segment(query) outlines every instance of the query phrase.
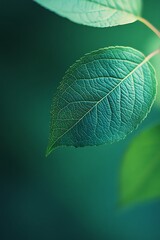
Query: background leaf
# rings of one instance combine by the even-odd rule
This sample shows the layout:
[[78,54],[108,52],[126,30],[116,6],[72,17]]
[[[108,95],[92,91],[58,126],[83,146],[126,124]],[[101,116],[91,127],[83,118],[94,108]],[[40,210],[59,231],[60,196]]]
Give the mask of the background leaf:
[[152,128],[141,133],[138,137],[134,139],[130,147],[127,152],[122,165],[120,180],[121,185],[120,186],[121,204],[124,205],[129,204],[133,204],[155,198],[160,197],[160,146],[159,148],[160,125],[159,125]]
[[86,25],[97,27],[106,27],[119,25],[126,24],[133,22],[137,20],[137,16],[139,16],[141,11],[141,4],[142,6],[141,0],[118,0],[120,1],[114,0],[72,0],[68,1],[64,0],[34,0],[38,3],[50,10],[60,15],[69,19],[74,22]]
[[125,47],[111,47],[109,48],[104,48],[86,55],[70,68],[67,72],[60,86],[54,99],[52,114],[50,139],[47,153],[51,152],[53,148],[61,145],[74,146],[78,147],[83,146],[87,146],[98,145],[106,143],[110,143],[121,140],[129,133],[135,129],[146,116],[150,109],[155,97],[156,91],[156,84],[155,73],[152,67],[143,54],[134,49]]

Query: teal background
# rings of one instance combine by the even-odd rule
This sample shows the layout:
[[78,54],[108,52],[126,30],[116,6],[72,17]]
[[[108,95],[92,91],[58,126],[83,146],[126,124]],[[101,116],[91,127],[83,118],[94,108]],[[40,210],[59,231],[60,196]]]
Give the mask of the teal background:
[[[48,240],[52,239],[57,240],[107,240],[160,240],[160,200],[155,200],[124,209],[118,209],[119,187],[119,180],[120,168],[123,156],[133,137],[138,134],[141,130],[160,122],[160,112],[157,106],[154,107],[148,117],[138,129],[123,141],[112,145],[106,145],[98,147],[89,147],[77,149],[73,148],[59,148],[46,159],[45,155],[48,139],[50,115],[49,114],[53,96],[59,83],[68,67],[87,52],[103,47],[117,45],[131,46],[143,52],[147,55],[150,51],[149,42],[157,37],[141,23],[137,22],[133,24],[104,29],[93,28],[75,24],[41,7],[32,1],[19,0],[11,1],[0,0],[0,45],[1,117],[1,146],[0,175],[0,239],[33,240]],[[144,0],[143,16],[152,22],[156,27],[160,27],[160,0]]]

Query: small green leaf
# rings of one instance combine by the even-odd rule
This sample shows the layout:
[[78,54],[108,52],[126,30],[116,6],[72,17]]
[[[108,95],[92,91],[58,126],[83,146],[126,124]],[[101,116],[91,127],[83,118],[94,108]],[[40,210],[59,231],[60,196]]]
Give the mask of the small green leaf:
[[50,10],[77,23],[97,27],[108,27],[125,24],[131,23],[136,21],[141,12],[142,2],[141,0],[104,0],[35,0],[36,2]]
[[120,200],[120,204],[124,206],[129,204],[133,204],[160,197],[160,125],[157,126],[143,132],[137,137],[133,141],[127,152],[123,161],[122,166],[120,177],[120,193],[121,197]]
[[53,102],[49,145],[47,151],[47,155],[56,147],[63,145],[77,147],[98,145],[106,143],[111,143],[125,138],[127,134],[133,131],[147,115],[155,98],[156,90],[156,82],[154,70],[143,54],[134,49],[126,47],[111,47],[98,50],[86,55],[74,64],[67,72],[58,90]]

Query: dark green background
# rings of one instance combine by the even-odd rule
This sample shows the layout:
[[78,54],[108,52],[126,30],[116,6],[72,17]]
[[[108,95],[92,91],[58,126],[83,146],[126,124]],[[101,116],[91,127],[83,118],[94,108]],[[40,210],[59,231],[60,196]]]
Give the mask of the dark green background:
[[[0,189],[0,239],[32,240],[107,240],[160,240],[160,201],[156,200],[121,210],[117,208],[119,193],[119,174],[122,158],[132,138],[143,129],[160,121],[160,110],[155,107],[137,131],[130,135],[123,141],[116,144],[97,147],[89,147],[77,149],[73,148],[59,148],[46,159],[44,155],[47,146],[50,118],[49,114],[53,96],[59,83],[68,67],[86,53],[99,48],[112,45],[121,45],[133,47],[148,54],[147,45],[151,39],[155,38],[152,32],[139,22],[133,24],[104,29],[93,28],[75,24],[48,11],[32,1],[17,0],[13,1],[0,0],[0,50],[1,110],[1,130]],[[160,0],[144,0],[143,16],[149,20],[158,27],[160,26]]]

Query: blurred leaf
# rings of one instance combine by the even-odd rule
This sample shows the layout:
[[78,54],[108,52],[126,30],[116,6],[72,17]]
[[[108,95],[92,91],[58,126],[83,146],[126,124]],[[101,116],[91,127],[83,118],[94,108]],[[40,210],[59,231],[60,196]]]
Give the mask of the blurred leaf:
[[99,27],[108,27],[125,24],[131,23],[136,21],[141,12],[141,4],[142,6],[141,0],[119,0],[121,1],[113,0],[68,0],[70,1],[64,0],[34,0],[38,3],[50,10],[60,15],[69,19],[74,22],[90,26]]
[[146,116],[150,109],[155,97],[156,91],[156,84],[155,73],[147,58],[140,52],[134,49],[127,47],[111,47],[107,48],[101,49],[86,55],[69,68],[58,90],[53,102],[49,145],[47,151],[47,155],[56,147],[62,145],[80,147],[98,145],[106,143],[111,143],[125,138],[127,134],[133,131],[141,122]]
[[133,204],[155,198],[160,197],[160,125],[157,126],[143,132],[137,137],[133,141],[127,152],[122,164],[120,179],[120,193],[121,197],[120,201],[121,205]]

